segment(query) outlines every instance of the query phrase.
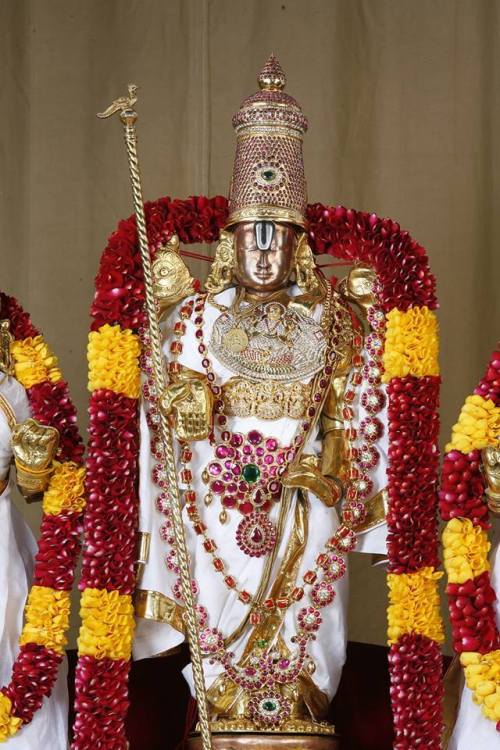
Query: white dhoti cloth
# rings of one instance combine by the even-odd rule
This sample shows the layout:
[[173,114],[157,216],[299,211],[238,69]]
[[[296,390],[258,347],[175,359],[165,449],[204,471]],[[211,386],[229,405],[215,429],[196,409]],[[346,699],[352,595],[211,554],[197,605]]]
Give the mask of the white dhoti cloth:
[[[11,496],[13,485],[11,480],[0,497],[0,685],[5,686],[11,681],[13,664],[19,651],[18,641],[22,630],[24,605],[30,588],[35,554],[37,547],[33,534],[12,501]],[[6,747],[13,750],[66,750],[68,743],[67,737],[68,705],[66,678],[67,668],[64,661],[50,698],[45,698],[42,707],[35,715],[31,723],[21,728],[17,734],[8,740]],[[5,376],[0,382],[0,393],[6,398],[14,412],[17,422],[21,422],[30,416],[28,402],[24,388],[13,378]],[[11,438],[11,429],[5,413],[0,408],[0,479],[7,478],[12,457]]]
[[[204,468],[214,456],[209,441],[193,442],[192,484],[198,496],[200,513],[226,564],[226,571],[236,579],[240,588],[254,594],[261,579],[267,557],[248,557],[236,545],[236,529],[243,516],[232,510],[223,526],[218,519],[222,504],[215,499],[207,508],[202,504],[206,489],[201,477]],[[149,557],[141,579],[140,588],[172,599],[172,589],[177,577],[164,565],[168,548],[160,537],[159,529],[164,519],[153,503],[159,492],[150,478],[153,465],[150,448],[149,430],[143,410],[141,414],[140,493],[140,531],[151,534]],[[321,610],[323,621],[315,640],[308,644],[308,651],[316,666],[312,679],[319,690],[331,699],[336,692],[345,658],[348,579],[346,575],[335,583],[336,596],[334,602]],[[237,629],[248,611],[235,592],[227,588],[221,575],[214,570],[210,558],[204,550],[202,537],[195,533],[184,509],[185,527],[188,547],[199,589],[197,600],[209,613],[209,626],[219,628],[225,637]],[[308,496],[308,534],[297,577],[298,585],[307,570],[315,567],[315,559],[340,523],[336,508],[327,507],[309,491]],[[184,641],[184,635],[167,624],[150,619],[138,618],[133,653],[135,659],[146,658],[163,653]],[[256,429],[265,437],[275,437],[284,446],[291,445],[299,423],[292,418],[265,420],[255,417],[242,418],[233,416],[227,422],[227,430],[245,434]],[[183,351],[178,361],[192,370],[202,371],[193,322],[187,320]],[[284,525],[275,565],[269,579],[270,588],[289,541],[294,524],[297,494],[294,490]],[[382,525],[361,535],[359,549],[365,552],[385,554],[386,548],[386,526]],[[279,634],[292,653],[295,648],[290,638],[297,633],[296,615],[301,606],[310,605],[307,595],[299,604],[288,608]],[[386,486],[387,440],[386,435],[379,445],[381,457],[379,466],[374,474],[374,494]],[[205,685],[210,687],[223,670],[220,664],[204,659]],[[248,624],[242,634],[230,647],[236,664],[243,653],[251,628]],[[205,311],[205,341],[209,341],[213,323],[221,312],[207,303]],[[212,364],[218,383],[224,383],[234,374],[212,356]],[[318,453],[322,447],[315,431],[309,438],[304,453]],[[218,303],[230,304],[234,290],[227,290],[216,297]],[[276,524],[280,510],[279,502],[269,512],[269,519]],[[186,666],[184,674],[194,695],[191,667]],[[167,357],[169,340],[163,348]],[[386,413],[380,413],[380,418],[386,421]]]

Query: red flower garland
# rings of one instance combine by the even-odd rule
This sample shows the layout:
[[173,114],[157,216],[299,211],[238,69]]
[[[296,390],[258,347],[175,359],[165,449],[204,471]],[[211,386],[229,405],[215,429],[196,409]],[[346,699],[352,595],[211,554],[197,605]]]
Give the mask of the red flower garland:
[[[74,573],[80,549],[82,513],[74,512],[54,515],[42,514],[41,533],[35,560],[34,585],[49,587],[57,591],[71,591],[74,580]],[[45,646],[33,643],[25,643],[21,647],[13,666],[11,683],[0,691],[12,701],[12,714],[28,724],[42,704],[44,697],[50,695],[57,676],[58,669],[63,657]],[[76,425],[76,411],[71,401],[66,382],[60,381],[55,384],[44,382],[27,389],[27,395],[31,411],[34,417],[44,424],[56,427],[60,432],[61,439],[57,456],[59,461],[72,461],[82,465],[84,447]],[[0,319],[9,319],[10,331],[16,341],[40,335],[29,316],[13,297],[0,292]]]
[[138,469],[137,457],[139,446],[137,401],[105,390],[100,390],[93,393],[90,406],[89,445],[87,464],[87,505],[84,528],[85,543],[80,589],[91,587],[131,594],[135,587],[135,564],[138,503],[136,488]]
[[[85,549],[81,588],[95,587],[127,593],[133,591],[134,539],[137,517],[136,401],[97,390],[90,398],[90,446],[87,483],[89,496],[85,525]],[[439,377],[392,379],[389,391],[390,436],[392,441],[389,470],[389,559],[392,572],[410,572],[422,566],[437,564],[436,504],[438,405]],[[350,262],[366,263],[374,268],[381,283],[381,302],[386,312],[396,308],[402,312],[418,306],[436,309],[435,284],[424,249],[392,220],[340,207],[326,207],[318,203],[308,207],[309,240],[314,253],[327,253]],[[418,746],[430,750],[439,748],[441,731],[441,659],[436,642],[416,634],[408,634],[390,649],[391,693],[395,720],[396,750]],[[128,704],[126,686],[128,663],[80,656],[77,672],[77,713],[74,750],[125,748],[124,722]],[[108,323],[138,332],[144,322],[143,276],[137,242],[135,217],[120,222],[101,257],[92,309],[92,331]],[[145,204],[146,221],[152,254],[176,232],[182,243],[215,242],[227,218],[227,200],[220,196],[211,199],[196,196],[183,201],[164,198]],[[110,449],[124,422],[127,426],[125,453]],[[109,698],[110,681],[102,679],[108,668],[113,670],[113,699]]]
[[439,452],[437,443],[439,434],[438,410],[440,378],[430,376],[419,378],[409,376],[405,378],[395,378],[388,386],[389,450],[388,486],[390,505],[387,517],[388,530],[387,545],[389,556],[389,571],[397,573],[410,573],[427,566],[439,568],[438,547],[438,532],[436,522],[436,501]]
[[[461,583],[448,582],[446,589],[455,651],[459,654],[470,652],[484,654],[500,649],[500,633],[497,627],[494,604],[497,599],[495,592],[491,585],[489,571],[485,571]],[[490,528],[488,507],[485,496],[486,484],[481,469],[481,452],[477,448],[466,454],[453,448],[446,454],[443,464],[440,497],[440,509],[442,519],[448,522],[456,518],[470,520],[474,526],[486,531]],[[500,406],[500,352],[499,347],[493,353],[485,373],[474,392],[475,396],[492,401],[495,407]],[[495,727],[500,731],[500,720]]]

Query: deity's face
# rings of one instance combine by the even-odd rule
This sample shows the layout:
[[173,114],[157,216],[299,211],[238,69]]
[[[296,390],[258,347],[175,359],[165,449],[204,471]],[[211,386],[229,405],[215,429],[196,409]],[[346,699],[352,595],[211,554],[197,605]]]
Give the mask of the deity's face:
[[250,221],[237,224],[234,229],[234,237],[236,256],[235,276],[240,285],[252,293],[259,294],[268,294],[279,290],[287,285],[291,272],[295,246],[297,241],[295,230],[292,225],[269,222],[262,222]]

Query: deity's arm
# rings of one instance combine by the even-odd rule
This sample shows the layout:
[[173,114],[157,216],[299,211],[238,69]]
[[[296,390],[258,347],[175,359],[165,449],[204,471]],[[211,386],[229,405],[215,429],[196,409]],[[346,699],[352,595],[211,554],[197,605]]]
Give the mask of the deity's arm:
[[321,464],[321,470],[324,475],[344,482],[349,468],[348,453],[348,443],[345,432],[342,411],[344,400],[344,394],[349,376],[352,352],[346,350],[333,375],[321,416],[322,451]]
[[301,487],[311,490],[326,506],[333,506],[342,498],[343,486],[348,470],[348,450],[342,413],[344,391],[349,378],[352,356],[351,348],[347,348],[342,353],[332,378],[320,418],[320,438],[323,446],[319,456],[303,454],[298,462],[291,466],[283,480],[284,486]]

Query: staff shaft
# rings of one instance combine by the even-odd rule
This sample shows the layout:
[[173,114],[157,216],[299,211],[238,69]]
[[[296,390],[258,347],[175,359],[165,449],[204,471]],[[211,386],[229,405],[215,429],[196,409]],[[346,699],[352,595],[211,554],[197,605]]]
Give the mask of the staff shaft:
[[[175,466],[172,435],[167,416],[159,409],[161,443],[172,502],[171,506],[177,558],[180,570],[181,588],[185,606],[185,620],[193,671],[193,676],[198,707],[199,721],[203,750],[212,750],[212,746],[202,659],[199,641],[197,618],[191,583],[190,563],[182,516],[182,507]],[[167,383],[163,358],[161,339],[157,310],[153,289],[152,266],[150,256],[138,159],[136,123],[137,114],[133,108],[125,108],[119,114],[124,127],[124,134],[127,151],[139,243],[144,276],[145,300],[156,390],[160,394],[165,391]]]

